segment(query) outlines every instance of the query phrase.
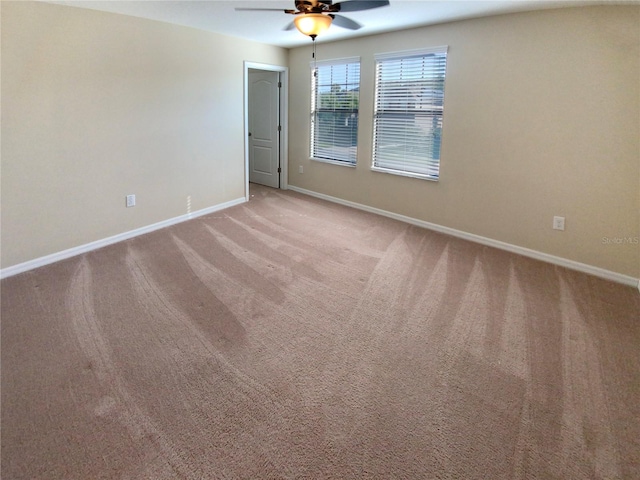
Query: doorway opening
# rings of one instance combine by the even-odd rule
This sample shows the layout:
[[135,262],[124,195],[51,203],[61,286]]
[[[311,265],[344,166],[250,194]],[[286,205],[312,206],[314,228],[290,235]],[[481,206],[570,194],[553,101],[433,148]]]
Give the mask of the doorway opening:
[[244,62],[244,106],[245,140],[245,197],[249,201],[249,182],[287,190],[288,168],[287,170],[288,132],[287,111],[288,71],[287,67],[264,64]]

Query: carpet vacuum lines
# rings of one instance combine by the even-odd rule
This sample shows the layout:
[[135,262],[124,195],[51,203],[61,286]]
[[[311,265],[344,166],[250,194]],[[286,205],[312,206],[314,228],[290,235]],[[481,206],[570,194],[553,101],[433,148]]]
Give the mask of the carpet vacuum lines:
[[636,386],[640,384],[640,300],[637,289],[441,233],[304,195],[250,184],[250,201],[2,280],[1,314],[2,408],[2,478],[14,480],[155,479],[408,479],[522,480],[540,478],[583,480],[640,478],[640,413]]
[[152,437],[154,445],[158,448],[174,470],[182,475],[192,476],[196,473],[175,452],[175,447],[167,436],[140,407],[124,382],[113,359],[113,353],[100,330],[99,320],[93,308],[92,301],[91,273],[88,262],[85,258],[79,265],[73,278],[67,299],[67,303],[78,342],[91,363],[91,369],[109,396],[103,397],[94,409],[95,415],[114,417],[126,428],[134,438]]

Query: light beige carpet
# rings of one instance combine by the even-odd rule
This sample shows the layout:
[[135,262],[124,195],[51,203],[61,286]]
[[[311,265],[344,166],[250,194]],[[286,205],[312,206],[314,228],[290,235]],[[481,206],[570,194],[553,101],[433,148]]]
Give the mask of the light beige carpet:
[[433,479],[595,479],[640,478],[640,294],[634,289],[298,194],[253,186],[251,202],[2,281],[2,479]]

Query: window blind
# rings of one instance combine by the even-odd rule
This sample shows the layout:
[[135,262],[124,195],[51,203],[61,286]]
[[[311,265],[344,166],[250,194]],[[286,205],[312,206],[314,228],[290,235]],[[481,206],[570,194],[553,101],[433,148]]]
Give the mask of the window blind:
[[318,63],[312,77],[311,138],[311,157],[315,159],[341,163],[355,166],[357,153],[357,142],[360,74],[360,60],[356,58]]
[[375,91],[373,169],[388,172],[437,180],[439,177],[440,151],[444,105],[444,93],[447,52],[447,47],[438,47],[434,49],[376,55],[376,76]]

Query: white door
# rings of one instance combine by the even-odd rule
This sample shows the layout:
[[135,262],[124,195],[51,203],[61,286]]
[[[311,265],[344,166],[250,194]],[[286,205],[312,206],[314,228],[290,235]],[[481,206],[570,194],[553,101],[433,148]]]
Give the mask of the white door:
[[248,122],[249,130],[249,181],[268,186],[279,188],[279,86],[279,73],[270,71],[249,70],[249,106],[248,110],[249,116]]

